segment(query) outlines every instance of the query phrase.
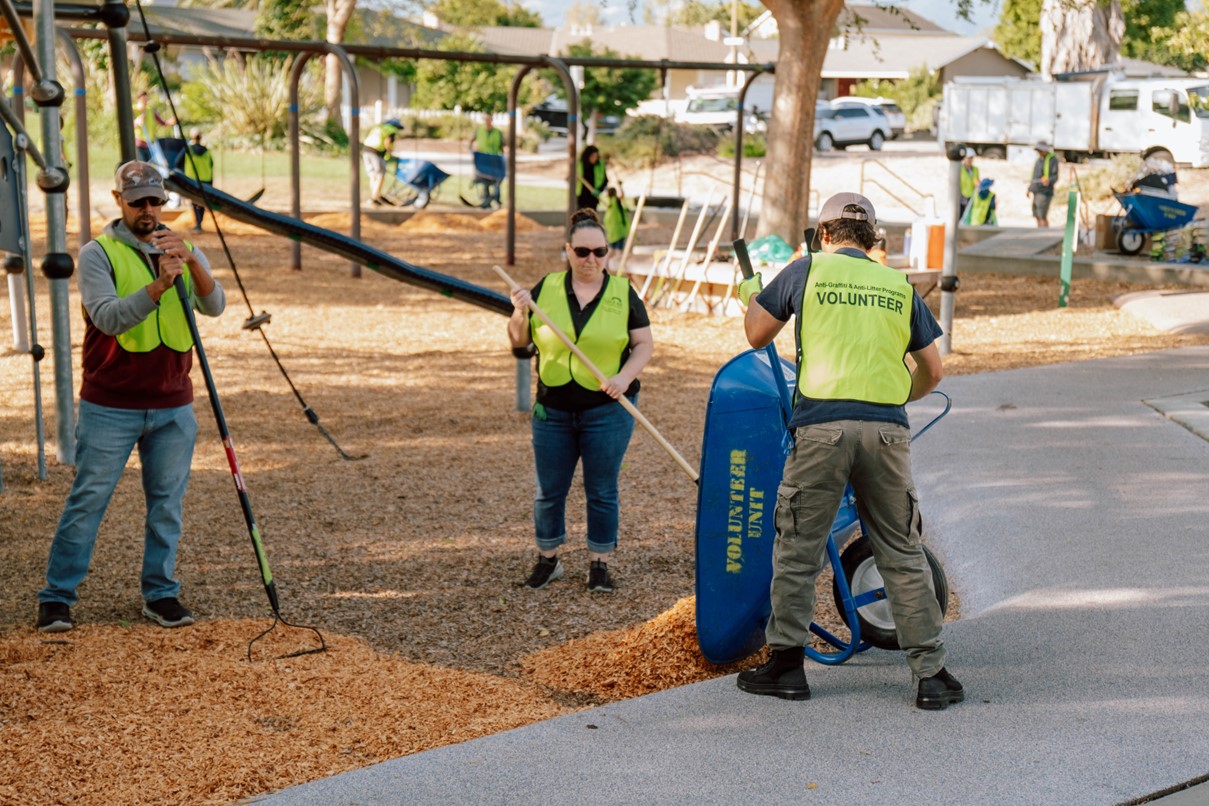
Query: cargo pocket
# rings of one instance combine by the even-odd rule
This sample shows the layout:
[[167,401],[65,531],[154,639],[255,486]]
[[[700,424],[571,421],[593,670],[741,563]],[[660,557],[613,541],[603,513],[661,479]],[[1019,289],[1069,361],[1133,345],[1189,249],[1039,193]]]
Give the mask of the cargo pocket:
[[782,484],[778,486],[777,495],[777,502],[774,520],[777,538],[781,540],[782,536],[796,534],[797,510],[801,496],[800,489]]

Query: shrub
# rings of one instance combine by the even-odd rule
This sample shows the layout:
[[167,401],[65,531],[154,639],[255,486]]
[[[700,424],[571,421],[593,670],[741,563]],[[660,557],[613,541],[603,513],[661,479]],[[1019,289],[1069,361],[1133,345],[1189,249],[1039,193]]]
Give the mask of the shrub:
[[[743,157],[748,158],[761,158],[765,156],[767,147],[764,135],[745,133],[743,141]],[[731,160],[735,153],[733,137],[727,136],[720,140],[717,151],[718,155]]]

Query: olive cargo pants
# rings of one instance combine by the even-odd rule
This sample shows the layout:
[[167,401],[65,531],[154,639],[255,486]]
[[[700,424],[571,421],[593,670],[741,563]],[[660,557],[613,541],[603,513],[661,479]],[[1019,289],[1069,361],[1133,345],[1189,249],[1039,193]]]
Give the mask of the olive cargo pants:
[[797,428],[794,450],[787,461],[778,496],[771,590],[772,613],[766,629],[766,641],[773,650],[806,645],[809,639],[809,627],[814,614],[817,577],[823,567],[827,539],[847,483],[853,484],[858,510],[872,545],[875,561],[884,580],[900,646],[906,651],[909,666],[918,678],[933,676],[945,665],[945,651],[940,637],[943,618],[934,590],[931,571],[920,544],[920,515],[910,467],[910,431],[901,425],[870,421],[842,420]]

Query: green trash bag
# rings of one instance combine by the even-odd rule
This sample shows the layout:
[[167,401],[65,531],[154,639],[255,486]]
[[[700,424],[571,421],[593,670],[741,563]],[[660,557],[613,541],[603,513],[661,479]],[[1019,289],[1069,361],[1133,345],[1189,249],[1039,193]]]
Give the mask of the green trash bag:
[[776,234],[768,234],[748,244],[748,251],[753,263],[760,263],[772,265],[782,265],[789,261],[795,249]]

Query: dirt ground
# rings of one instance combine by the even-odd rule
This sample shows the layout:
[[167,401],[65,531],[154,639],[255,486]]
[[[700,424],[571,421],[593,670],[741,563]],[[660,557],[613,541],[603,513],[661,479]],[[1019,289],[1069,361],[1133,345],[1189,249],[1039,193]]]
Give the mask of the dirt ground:
[[[351,280],[347,263],[306,247],[303,271],[288,270],[289,244],[227,221],[230,246],[251,303],[246,305],[213,233],[198,236],[229,296],[226,315],[201,321],[201,332],[287,620],[319,628],[329,651],[285,660],[273,656],[316,645],[313,632],[278,628],[247,657],[248,641],[270,625],[265,595],[199,371],[194,373],[200,429],[178,566],[184,600],[200,617],[193,628],[166,632],[139,617],[142,501],[137,472],[127,472],[110,506],[75,615],[77,630],[48,638],[31,629],[51,538],[73,471],[55,460],[53,358],[42,363],[40,377],[48,443],[49,480],[37,481],[31,358],[9,352],[0,362],[0,803],[222,803],[427,748],[469,739],[584,707],[730,672],[700,659],[692,631],[696,487],[651,437],[637,430],[622,473],[622,527],[613,595],[587,595],[582,494],[572,492],[566,578],[537,593],[518,587],[532,563],[532,460],[525,414],[515,411],[515,371],[500,316],[376,275]],[[963,278],[947,369],[957,375],[1203,344],[1209,337],[1165,335],[1113,307],[1109,298],[1140,287],[1078,280],[1067,308],[1057,309],[1057,279],[974,276]],[[739,320],[652,311],[657,353],[643,377],[642,411],[691,464],[697,464],[710,381],[720,365],[745,347]],[[502,288],[490,265],[503,259],[503,233],[497,222],[429,215],[399,227],[365,223],[364,240],[427,268],[490,288]],[[517,280],[529,283],[558,266],[559,230],[525,226],[518,236]],[[307,419],[258,337],[239,326],[250,312],[272,312],[267,334],[302,396],[353,461],[343,460]],[[82,329],[74,286],[69,305],[77,390]],[[50,344],[49,298],[39,275],[38,321],[42,342]],[[641,237],[655,244],[668,236],[648,227]],[[598,675],[558,673],[591,665]],[[5,304],[0,331],[12,331]],[[792,334],[779,347],[790,355]]]

